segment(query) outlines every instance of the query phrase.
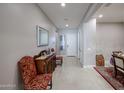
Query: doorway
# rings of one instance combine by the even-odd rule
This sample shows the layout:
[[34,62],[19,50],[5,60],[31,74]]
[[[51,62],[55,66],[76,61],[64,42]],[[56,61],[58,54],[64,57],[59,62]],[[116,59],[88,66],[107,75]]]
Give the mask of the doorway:
[[64,55],[70,57],[77,57],[78,51],[77,53],[78,49],[78,31],[75,29],[70,29],[72,30],[68,29],[64,29],[66,30],[59,30],[59,47],[58,45],[59,49],[60,52],[59,53],[60,55]]
[[65,38],[66,42],[66,55],[70,57],[77,57],[77,43],[78,45],[77,38],[78,38],[77,35],[77,31],[75,30],[69,30],[68,32],[67,30],[66,36],[66,40]]

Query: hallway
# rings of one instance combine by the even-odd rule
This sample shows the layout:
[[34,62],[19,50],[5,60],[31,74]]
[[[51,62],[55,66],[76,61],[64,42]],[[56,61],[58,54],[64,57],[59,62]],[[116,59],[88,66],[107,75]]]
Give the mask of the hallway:
[[80,89],[89,90],[110,90],[114,89],[99,75],[93,68],[81,68],[79,63],[78,63],[76,58],[72,57],[64,57],[64,61],[62,67],[61,66],[57,66],[57,67],[54,73],[53,74],[53,88],[51,89],[56,90],[82,90]]
[[[72,3],[60,2],[58,3],[0,3],[0,43],[1,41],[0,48],[0,74],[1,72],[0,81],[0,90],[14,90],[29,89],[25,85],[29,84],[32,90],[35,87],[41,89],[47,89],[49,81],[53,80],[53,90],[98,90],[113,90],[113,87],[98,73],[91,67],[99,65],[106,67],[112,67],[111,59],[113,56],[113,52],[120,51],[124,52],[124,17],[124,3]],[[23,72],[27,74],[22,75],[18,62],[23,58],[25,58],[25,56],[30,58],[35,59],[35,57],[40,57],[35,60],[28,60],[30,62],[35,61],[34,67],[31,66],[31,70],[27,67]],[[56,66],[56,55],[66,55],[63,59],[63,66]],[[49,79],[45,78],[47,77],[41,78],[35,82],[34,86],[30,82],[39,74],[44,75],[49,74]],[[103,55],[102,61],[96,61],[96,55]],[[32,69],[35,69],[36,66],[35,74],[32,75]],[[28,61],[26,57],[25,61],[24,63]],[[24,81],[28,81],[25,84]],[[62,57],[59,58],[62,60]],[[45,85],[41,84],[45,83]],[[76,59],[79,58],[80,60]]]

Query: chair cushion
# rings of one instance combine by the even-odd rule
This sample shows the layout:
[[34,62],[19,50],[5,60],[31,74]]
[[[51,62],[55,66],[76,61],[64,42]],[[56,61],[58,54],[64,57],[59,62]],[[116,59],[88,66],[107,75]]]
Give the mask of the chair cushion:
[[25,87],[25,89],[30,89],[28,90],[32,89],[36,89],[34,90],[39,89],[47,89],[48,84],[52,79],[52,74],[41,74],[43,75],[38,75],[27,84],[23,87]]

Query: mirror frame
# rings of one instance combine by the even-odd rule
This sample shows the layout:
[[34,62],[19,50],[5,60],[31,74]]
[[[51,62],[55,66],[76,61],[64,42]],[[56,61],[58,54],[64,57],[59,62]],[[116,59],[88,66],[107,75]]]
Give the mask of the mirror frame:
[[[37,34],[36,32],[37,43],[37,47],[48,46],[49,44],[49,31],[37,25],[36,28],[36,30]],[[40,31],[46,31],[47,33],[47,38],[48,36],[46,44],[40,44]]]

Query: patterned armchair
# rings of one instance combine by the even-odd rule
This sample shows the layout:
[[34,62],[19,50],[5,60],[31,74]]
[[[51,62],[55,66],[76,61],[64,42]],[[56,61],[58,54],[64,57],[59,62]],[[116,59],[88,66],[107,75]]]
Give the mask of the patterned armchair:
[[37,73],[35,63],[33,60],[33,57],[27,56],[26,56],[22,58],[18,63],[20,70],[22,78],[24,85],[24,89],[29,89],[29,90],[33,89],[37,90],[35,89],[47,89],[49,85],[51,90],[52,86],[52,75],[50,74],[45,74],[37,75]]

